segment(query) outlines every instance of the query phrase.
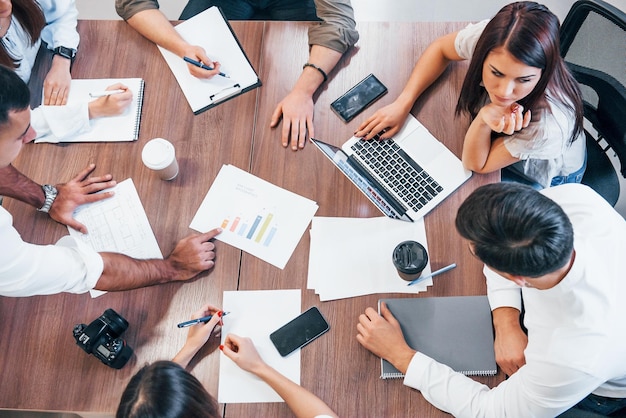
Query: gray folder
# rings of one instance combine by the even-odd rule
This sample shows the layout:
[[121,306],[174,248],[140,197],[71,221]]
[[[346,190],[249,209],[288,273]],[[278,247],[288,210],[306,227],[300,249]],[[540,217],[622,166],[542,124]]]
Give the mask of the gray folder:
[[[410,347],[466,375],[494,376],[497,372],[493,343],[494,339],[490,307],[486,296],[461,296],[456,297],[393,298],[379,300],[379,312],[381,302],[385,302],[389,309],[399,322],[404,336]],[[382,379],[405,377],[395,367],[385,360],[381,358]]]

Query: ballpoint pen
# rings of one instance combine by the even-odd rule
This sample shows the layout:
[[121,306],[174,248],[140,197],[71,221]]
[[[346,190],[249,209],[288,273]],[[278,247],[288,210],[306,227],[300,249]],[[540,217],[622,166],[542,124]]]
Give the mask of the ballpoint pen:
[[125,90],[117,89],[115,90],[108,90],[96,92],[91,92],[89,93],[90,97],[95,98],[121,93],[125,92]]
[[[200,68],[211,71],[215,68],[206,65],[201,62],[197,61],[185,56],[184,58],[183,56],[184,61],[185,61]],[[229,78],[229,76],[222,72],[218,74],[223,77]]]
[[[188,327],[202,322],[205,323],[209,321],[213,316],[214,315],[209,315],[203,317],[187,321],[177,324],[177,327],[180,328]],[[225,316],[231,312],[223,312],[222,317]]]
[[454,263],[435,271],[428,275],[420,277],[408,283],[407,286],[410,286],[418,283],[424,280],[426,280],[439,274],[443,273],[456,267],[456,263]]

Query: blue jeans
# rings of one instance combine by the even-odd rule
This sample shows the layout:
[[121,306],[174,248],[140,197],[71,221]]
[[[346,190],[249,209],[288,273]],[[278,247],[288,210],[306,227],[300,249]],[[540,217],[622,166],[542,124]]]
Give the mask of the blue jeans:
[[566,176],[556,176],[552,178],[550,187],[555,186],[567,183],[581,183],[584,173],[586,169],[587,159],[585,155],[585,159],[581,168],[574,172]]
[[189,0],[182,12],[180,16],[180,20],[186,20],[214,5],[219,6],[228,20],[274,20],[297,21],[315,21],[319,20],[316,14],[316,9],[313,0]]
[[590,411],[604,416],[608,416],[617,412],[622,411],[619,415],[612,415],[615,416],[626,416],[626,398],[608,398],[599,396],[592,394],[590,394],[572,408],[572,412],[578,410]]

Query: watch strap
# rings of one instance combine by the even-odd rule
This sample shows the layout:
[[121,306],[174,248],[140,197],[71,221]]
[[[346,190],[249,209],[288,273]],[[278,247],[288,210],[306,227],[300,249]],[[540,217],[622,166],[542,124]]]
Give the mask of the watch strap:
[[37,210],[41,212],[48,213],[58,193],[57,188],[52,185],[46,184],[41,187],[43,188],[45,199],[42,207]]

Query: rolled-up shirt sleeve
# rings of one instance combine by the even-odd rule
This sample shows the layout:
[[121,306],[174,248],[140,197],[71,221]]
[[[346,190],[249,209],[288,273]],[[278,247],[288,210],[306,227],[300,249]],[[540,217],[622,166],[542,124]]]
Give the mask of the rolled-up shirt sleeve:
[[334,50],[343,54],[358,41],[359,37],[356,27],[353,10],[349,0],[339,0],[335,1],[323,0],[315,0],[317,15],[322,21],[314,24],[310,27],[308,32],[310,45],[319,45]]
[[63,237],[54,245],[37,245],[24,242],[17,231],[12,225],[12,216],[5,210],[0,207],[0,295],[4,296],[17,297],[54,294],[63,292],[74,293],[84,293],[90,290],[95,286],[103,271],[104,264],[101,255],[84,244],[68,236]]
[[62,106],[39,106],[31,111],[31,124],[36,133],[36,142],[44,138],[49,142],[58,142],[65,138],[85,132],[90,129],[90,123],[88,105],[87,103],[75,103]]
[[123,19],[127,20],[136,14],[142,11],[146,10],[155,9],[159,9],[158,1],[154,0],[115,0],[115,6],[117,14]]
[[78,11],[75,4],[75,0],[38,0],[44,14],[46,21],[46,25],[42,31],[41,38],[47,45],[50,50],[60,46],[77,49],[80,40],[77,28]]
[[488,267],[484,266],[483,272],[486,278],[487,286],[487,294],[491,310],[501,307],[510,307],[518,309],[521,313],[522,303],[521,288],[515,283],[504,278],[496,273]]

